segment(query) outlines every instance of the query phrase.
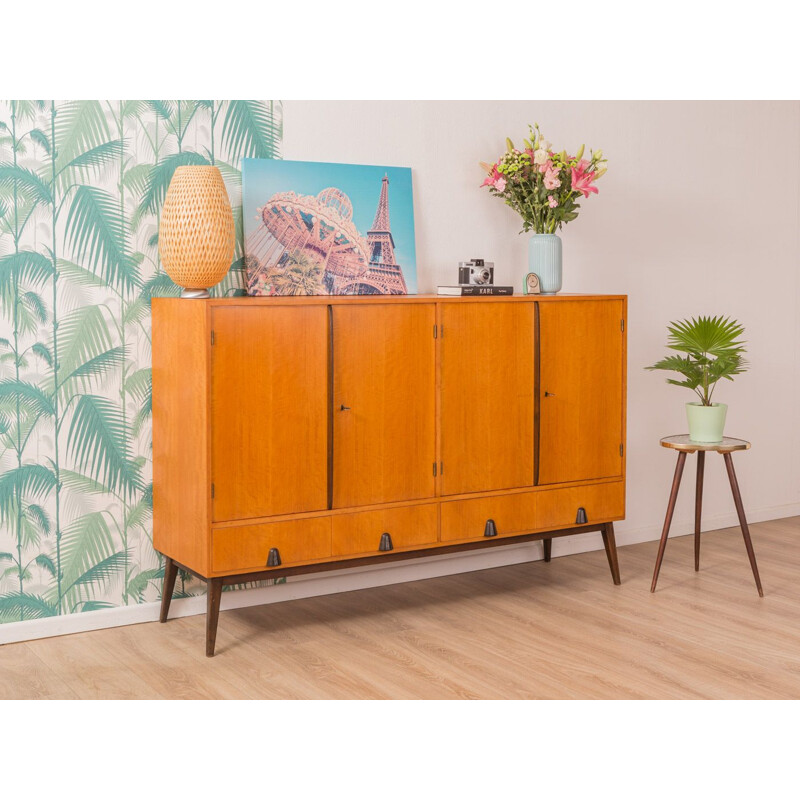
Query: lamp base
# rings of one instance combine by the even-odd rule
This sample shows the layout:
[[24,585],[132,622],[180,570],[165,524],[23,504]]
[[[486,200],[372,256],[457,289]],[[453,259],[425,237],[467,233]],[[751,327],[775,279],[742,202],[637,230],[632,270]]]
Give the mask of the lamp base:
[[209,298],[210,294],[208,289],[194,289],[184,288],[181,293],[181,298],[188,299],[200,299]]

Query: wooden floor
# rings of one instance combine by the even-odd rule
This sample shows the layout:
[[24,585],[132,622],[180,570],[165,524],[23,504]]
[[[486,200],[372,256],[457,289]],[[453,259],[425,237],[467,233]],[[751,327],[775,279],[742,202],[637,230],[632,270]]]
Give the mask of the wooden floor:
[[554,542],[554,560],[265,606],[221,612],[216,658],[204,657],[204,616],[128,626],[0,647],[0,698],[494,698],[800,698],[800,517],[752,525],[751,529],[766,598],[758,598],[738,527],[704,534],[699,574],[694,572],[691,536],[669,541],[656,595],[648,592],[657,546],[654,542],[620,548],[622,587],[613,587],[604,551],[557,558],[558,540]]

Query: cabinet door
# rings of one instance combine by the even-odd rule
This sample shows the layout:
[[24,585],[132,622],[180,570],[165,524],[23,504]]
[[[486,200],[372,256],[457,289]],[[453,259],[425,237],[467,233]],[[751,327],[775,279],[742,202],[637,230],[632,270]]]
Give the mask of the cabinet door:
[[435,306],[431,304],[333,305],[333,506],[337,508],[429,497],[434,495],[435,427]]
[[442,303],[441,314],[443,329],[441,341],[441,419],[442,489],[444,495],[533,485],[534,473],[534,304],[526,302],[497,302],[483,301]]
[[328,382],[328,322],[326,306],[256,307],[233,306],[213,309],[212,394],[214,521],[231,520],[315,510],[327,509]]
[[547,484],[622,475],[624,340],[622,325],[625,304],[620,300],[540,302],[540,395],[539,460],[538,483]]

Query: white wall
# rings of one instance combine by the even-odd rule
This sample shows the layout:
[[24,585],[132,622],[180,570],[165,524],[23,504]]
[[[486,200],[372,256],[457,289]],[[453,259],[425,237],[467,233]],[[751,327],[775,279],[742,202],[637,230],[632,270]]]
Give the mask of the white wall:
[[[800,514],[800,347],[800,102],[391,102],[287,101],[285,105],[284,157],[290,159],[410,166],[413,170],[420,292],[434,291],[438,283],[453,283],[457,261],[476,256],[495,261],[498,282],[512,282],[518,289],[527,263],[527,240],[514,213],[482,188],[479,161],[491,162],[502,153],[506,135],[519,142],[536,120],[550,141],[573,152],[583,141],[609,158],[608,172],[599,183],[600,194],[583,202],[581,216],[563,230],[565,291],[629,294],[628,519],[618,525],[620,543],[659,536],[676,455],[658,446],[660,436],[686,431],[683,403],[694,398],[687,391],[664,384],[664,375],[642,370],[662,355],[668,321],[696,314],[729,314],[745,324],[752,370],[718,389],[715,399],[729,403],[727,433],[752,440],[753,450],[735,457],[745,505],[753,520]],[[708,461],[704,510],[708,528],[733,524],[733,509],[722,460]],[[689,462],[674,524],[675,532],[688,532],[692,522],[693,462]],[[581,550],[581,538],[572,538],[569,546]]]

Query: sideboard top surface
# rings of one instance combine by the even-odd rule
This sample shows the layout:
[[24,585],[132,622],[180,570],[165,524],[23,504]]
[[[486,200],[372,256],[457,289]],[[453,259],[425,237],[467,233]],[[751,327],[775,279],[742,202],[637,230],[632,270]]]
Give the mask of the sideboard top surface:
[[248,296],[217,298],[191,299],[172,297],[153,298],[153,303],[201,303],[211,307],[218,306],[245,305],[257,306],[290,305],[309,305],[368,304],[425,303],[438,302],[442,303],[487,302],[542,302],[546,303],[582,300],[626,300],[628,295],[618,294],[564,294],[553,295],[469,296],[452,296],[433,294],[403,295],[330,295],[255,297]]

